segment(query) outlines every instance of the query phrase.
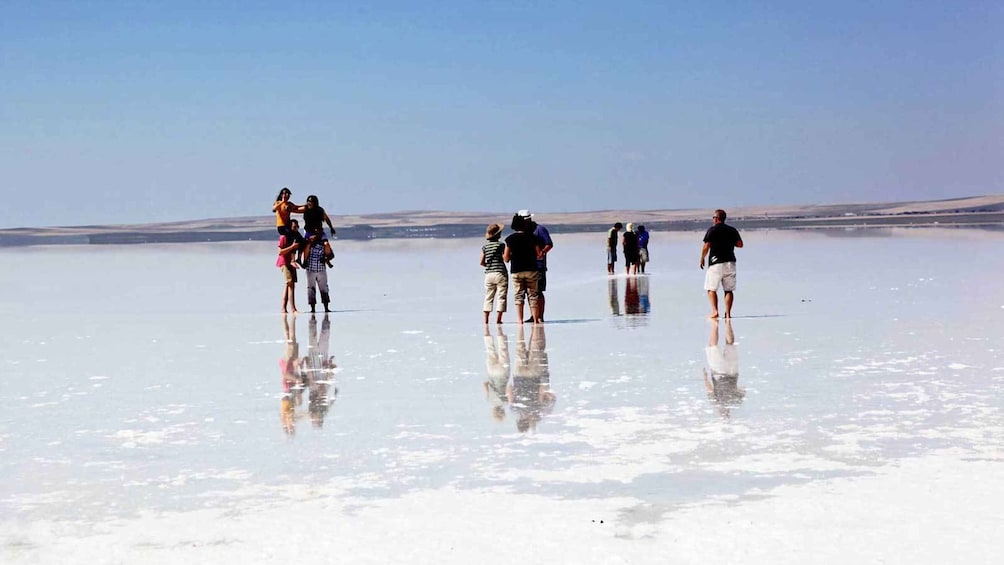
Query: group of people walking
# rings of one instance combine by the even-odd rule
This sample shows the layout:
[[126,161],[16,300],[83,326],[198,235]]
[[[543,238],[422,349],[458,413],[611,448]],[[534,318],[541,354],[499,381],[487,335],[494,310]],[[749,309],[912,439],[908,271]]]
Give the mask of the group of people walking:
[[[511,278],[518,323],[543,323],[546,303],[547,273],[547,256],[554,246],[548,228],[537,223],[529,210],[523,209],[514,214],[510,226],[514,232],[501,241],[503,226],[495,222],[486,228],[486,243],[481,247],[480,264],[484,269],[484,286],[483,321],[487,324],[494,310],[496,323],[501,324],[508,307],[508,292]],[[282,313],[298,312],[295,301],[295,286],[298,280],[297,270],[306,270],[308,302],[313,313],[316,309],[318,293],[325,312],[330,312],[330,296],[327,276],[334,254],[324,227],[326,223],[332,238],[336,230],[316,195],[309,195],[302,206],[291,201],[292,191],[284,186],[279,192],[272,207],[279,236],[276,266],[280,268],[285,282],[282,298]],[[716,209],[712,218],[713,224],[705,233],[699,266],[704,271],[706,259],[705,288],[711,308],[710,318],[720,317],[717,289],[723,289],[724,317],[731,317],[736,282],[735,249],[744,247],[739,231],[725,223],[727,215],[723,209]],[[619,242],[624,255],[625,273],[629,275],[644,274],[649,258],[649,233],[645,226],[628,223],[624,235],[618,236],[624,225],[617,221],[607,232],[607,273],[614,276]],[[305,232],[301,234],[295,214],[302,214]],[[529,317],[524,318],[529,303]]]
[[[712,218],[713,225],[705,232],[700,261],[700,268],[704,271],[706,258],[708,267],[705,274],[705,288],[711,308],[710,318],[716,319],[720,316],[717,290],[722,288],[725,309],[724,318],[731,318],[736,282],[736,265],[735,248],[743,248],[743,241],[737,229],[725,223],[727,215],[723,209],[716,209]],[[645,265],[649,262],[649,233],[642,224],[636,228],[629,222],[621,240],[627,275],[645,274]],[[624,224],[617,222],[607,232],[607,270],[609,275],[615,275],[614,265],[617,261],[618,235]]]
[[[644,274],[646,265],[649,261],[649,253],[648,249],[649,239],[649,234],[644,225],[640,225],[635,228],[634,224],[629,222],[626,227],[626,231],[621,238],[625,262],[626,274]],[[607,232],[607,270],[610,275],[615,274],[614,265],[617,261],[618,234],[624,225],[617,221]]]
[[[307,294],[311,312],[315,312],[318,293],[325,312],[329,312],[330,296],[326,270],[332,266],[333,251],[324,230],[324,223],[328,226],[332,237],[337,233],[329,217],[321,206],[316,195],[309,195],[304,206],[291,202],[291,190],[284,186],[278,194],[272,208],[276,218],[276,225],[279,236],[276,266],[280,268],[285,282],[282,298],[282,313],[298,313],[295,301],[295,286],[298,281],[297,270],[306,270]],[[293,213],[302,215],[305,231],[301,234],[298,220],[292,217]]]

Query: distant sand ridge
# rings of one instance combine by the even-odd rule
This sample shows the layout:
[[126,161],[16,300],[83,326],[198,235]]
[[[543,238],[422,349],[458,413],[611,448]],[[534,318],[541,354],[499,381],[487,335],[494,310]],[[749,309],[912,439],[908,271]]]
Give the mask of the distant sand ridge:
[[[966,226],[994,229],[1004,229],[1004,194],[930,201],[782,206],[728,207],[729,222],[743,229],[792,229],[869,228],[903,226]],[[107,225],[5,229],[0,231],[0,246],[68,244],[113,244],[267,240],[275,238],[274,217],[265,216],[209,219],[168,223]],[[332,216],[340,239],[477,237],[482,234],[485,226],[493,222],[508,223],[513,212],[494,212],[402,211],[391,213]],[[709,225],[712,208],[675,210],[611,210],[551,213],[544,210],[536,211],[541,222],[557,233],[602,231],[615,222],[633,222],[660,231],[690,231],[703,229]]]

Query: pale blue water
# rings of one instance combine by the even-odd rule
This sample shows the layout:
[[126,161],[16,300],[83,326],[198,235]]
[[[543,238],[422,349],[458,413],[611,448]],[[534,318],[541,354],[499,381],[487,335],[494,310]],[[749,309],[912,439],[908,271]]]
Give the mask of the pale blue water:
[[[997,454],[1004,441],[1004,260],[999,233],[942,230],[844,234],[744,233],[733,327],[742,399],[730,406],[713,401],[704,388],[705,350],[713,331],[699,268],[700,234],[653,234],[651,273],[642,280],[606,277],[602,235],[555,235],[544,336],[523,330],[528,356],[545,354],[554,403],[528,433],[517,431],[517,411],[506,405],[504,421],[495,420],[483,384],[487,379],[477,240],[338,243],[332,281],[334,314],[289,316],[301,359],[313,348],[329,349],[338,372],[321,374],[331,402],[320,425],[312,424],[307,391],[296,408],[292,435],[283,427],[281,361],[287,348],[283,317],[278,314],[281,285],[270,244],[86,247],[0,250],[1,276],[0,402],[0,523],[71,520],[86,528],[108,518],[171,510],[250,507],[273,487],[339,481],[354,497],[376,500],[448,485],[461,489],[492,488],[572,499],[630,495],[659,510],[720,495],[752,496],[756,489],[864,473],[902,458],[953,448],[977,459]],[[517,362],[519,332],[512,311],[503,330],[513,367]],[[301,284],[297,304],[307,308]]]

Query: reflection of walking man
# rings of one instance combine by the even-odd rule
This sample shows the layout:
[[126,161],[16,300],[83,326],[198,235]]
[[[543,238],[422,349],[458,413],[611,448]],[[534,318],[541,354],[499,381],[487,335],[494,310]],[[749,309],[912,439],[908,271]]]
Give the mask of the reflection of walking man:
[[733,294],[736,283],[736,260],[734,249],[743,247],[743,242],[738,231],[733,227],[725,224],[726,212],[720,208],[714,212],[712,227],[708,229],[704,238],[699,268],[704,269],[706,255],[709,259],[708,268],[706,272],[705,287],[712,310],[710,318],[719,318],[717,289],[720,285],[724,291],[725,317],[730,319],[733,302]]
[[714,319],[708,346],[705,350],[710,376],[707,369],[704,370],[705,387],[709,397],[718,405],[720,413],[725,417],[729,417],[731,407],[741,403],[746,392],[738,387],[738,353],[734,343],[735,339],[730,319],[725,319],[725,346],[719,346],[719,321]]

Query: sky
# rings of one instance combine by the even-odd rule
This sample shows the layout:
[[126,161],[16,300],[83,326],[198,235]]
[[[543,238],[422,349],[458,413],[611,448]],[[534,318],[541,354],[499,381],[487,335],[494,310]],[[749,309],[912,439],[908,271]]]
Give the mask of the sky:
[[616,209],[668,209],[937,199],[1004,192],[1004,5],[998,1],[946,2],[649,2],[535,1],[353,2],[121,2],[4,0],[0,22],[0,197],[0,228],[156,222],[268,214],[279,188],[289,186],[297,203],[314,193],[331,215],[420,210],[559,212]]

